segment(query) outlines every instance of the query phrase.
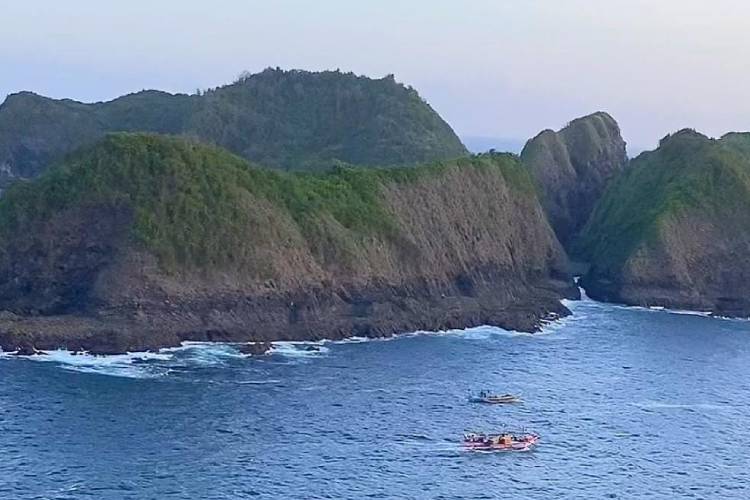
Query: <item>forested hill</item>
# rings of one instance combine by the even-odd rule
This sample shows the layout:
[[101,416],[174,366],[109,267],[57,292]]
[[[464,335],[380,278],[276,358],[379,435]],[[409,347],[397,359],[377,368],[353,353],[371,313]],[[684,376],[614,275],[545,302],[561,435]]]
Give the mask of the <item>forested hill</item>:
[[128,95],[103,103],[85,104],[67,99],[55,100],[27,92],[10,95],[0,108],[0,187],[14,179],[35,177],[51,163],[75,149],[95,142],[111,131],[152,132],[189,136],[224,147],[237,154],[267,166],[291,170],[321,169],[339,161],[359,165],[399,165],[453,158],[467,154],[466,149],[447,123],[411,88],[396,82],[392,75],[377,80],[338,71],[314,72],[268,69],[260,73],[245,75],[232,84],[192,95],[177,95],[151,90]]

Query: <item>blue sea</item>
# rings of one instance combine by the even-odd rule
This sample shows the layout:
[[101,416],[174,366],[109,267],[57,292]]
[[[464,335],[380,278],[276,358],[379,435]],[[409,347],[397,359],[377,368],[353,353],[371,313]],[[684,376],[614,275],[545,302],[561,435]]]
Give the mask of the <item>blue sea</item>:
[[[663,498],[750,498],[750,322],[710,318],[697,314],[622,307],[586,301],[568,303],[574,314],[533,336],[487,327],[452,332],[407,334],[391,340],[312,344],[279,344],[270,356],[250,359],[228,345],[192,344],[158,353],[98,358],[58,352],[34,360],[0,356],[0,499],[326,499]],[[526,453],[474,453],[461,450],[460,441],[464,430],[493,431],[507,426],[528,429],[542,435],[537,449]],[[466,391],[481,388],[521,394],[525,403],[513,406],[485,406],[466,403]]]

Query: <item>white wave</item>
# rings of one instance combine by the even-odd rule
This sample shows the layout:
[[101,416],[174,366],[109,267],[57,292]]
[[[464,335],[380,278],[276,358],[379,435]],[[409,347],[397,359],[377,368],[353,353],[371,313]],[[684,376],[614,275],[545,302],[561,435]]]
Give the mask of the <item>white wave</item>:
[[710,311],[701,311],[691,310],[673,309],[662,306],[638,306],[619,304],[613,304],[610,306],[616,309],[637,311],[683,315],[711,318],[716,319],[722,319],[722,317],[713,315]]
[[131,378],[151,378],[164,375],[168,370],[146,363],[150,361],[169,361],[173,355],[165,353],[141,352],[102,356],[85,353],[76,353],[66,350],[50,350],[48,351],[40,351],[44,354],[31,356],[17,356],[20,358],[40,362],[54,363],[67,370],[80,372]]
[[172,361],[173,364],[185,367],[198,366],[206,367],[215,366],[223,366],[233,359],[242,359],[250,357],[252,355],[240,352],[236,344],[213,342],[203,342],[185,341],[178,347],[163,349],[159,352],[168,352],[176,355]]
[[727,321],[742,322],[750,322],[750,317],[736,317],[717,315],[712,315],[711,317],[715,319],[719,319]]
[[219,342],[197,341],[182,341],[179,346],[164,348],[160,349],[160,352],[164,353],[168,353],[183,352],[196,349],[207,348],[211,349],[218,346],[222,347],[231,345],[231,344]]
[[518,337],[533,338],[548,333],[543,330],[538,332],[523,332],[521,331],[504,329],[499,327],[487,326],[482,327],[478,327],[474,329],[469,329],[464,336],[470,339],[482,339],[483,335],[487,338],[500,337],[509,337],[514,338]]
[[51,351],[42,351],[46,355],[34,356],[27,357],[29,358],[42,361],[51,361],[74,366],[80,366],[99,365],[97,366],[124,364],[131,364],[138,361],[157,360],[168,360],[172,358],[172,355],[167,353],[143,352],[137,352],[115,355],[92,355],[88,353],[82,353],[76,354],[67,350],[55,350]]
[[[222,366],[232,359],[243,359],[253,356],[249,354],[244,354],[237,348],[238,344],[196,341],[184,341],[179,346],[159,349],[159,352],[136,352],[117,355],[97,356],[86,353],[75,353],[65,350],[43,351],[45,355],[17,357],[36,361],[56,363],[65,369],[83,372],[135,378],[149,378],[166,374],[176,368],[186,368],[198,366]],[[470,328],[433,331],[416,331],[384,337],[352,337],[340,340],[300,341],[273,341],[269,354],[293,359],[304,360],[329,355],[330,349],[327,345],[338,344],[391,341],[403,338],[429,336],[444,336],[483,341],[498,337],[535,337],[557,331],[563,324],[565,318],[545,322],[541,332],[529,333],[510,330],[492,326],[481,326]],[[0,357],[8,357],[14,354],[0,351]],[[266,383],[278,383],[277,380]]]
[[435,331],[421,330],[396,334],[386,337],[352,337],[336,341],[325,340],[316,345],[331,343],[332,344],[340,344],[374,342],[392,341],[406,338],[423,337],[454,337],[469,340],[488,340],[494,337],[536,337],[551,333],[564,326],[564,321],[570,318],[570,316],[563,318],[543,321],[541,331],[532,333],[506,329],[494,326],[484,325],[462,329],[436,330]]
[[[715,319],[745,322],[750,322],[750,317],[733,317],[718,315],[708,311],[677,309],[669,308],[662,306],[638,306],[614,303],[596,301],[587,297],[582,293],[582,300],[578,301],[573,301],[565,299],[561,302],[572,311],[573,317],[580,316],[579,312],[585,310],[613,308],[614,309],[670,314],[692,316]],[[570,318],[570,316],[563,319],[564,320]]]
[[242,385],[267,385],[278,384],[282,382],[280,379],[270,379],[266,380],[254,380],[240,381],[236,382],[237,384]]
[[142,367],[127,365],[83,366],[60,365],[62,369],[75,372],[125,378],[140,379],[148,379],[155,378],[167,375],[168,369],[162,368],[146,369]]
[[398,336],[384,337],[370,337],[352,336],[344,339],[338,340],[334,340],[326,341],[326,343],[337,344],[351,344],[372,342],[379,341],[387,341],[393,339]]
[[411,335],[452,336],[468,340],[488,340],[498,337],[506,337],[515,338],[519,337],[528,338],[534,338],[546,335],[551,333],[557,329],[557,325],[560,320],[543,322],[542,330],[537,332],[525,332],[487,325],[469,328],[434,332],[417,332]]
[[323,356],[330,352],[330,349],[324,345],[325,341],[313,341],[309,342],[293,341],[281,341],[277,342],[273,342],[269,354],[283,356],[289,358],[313,358]]
[[706,317],[713,317],[713,313],[706,311],[693,311],[689,310],[669,309],[663,309],[672,314],[685,315],[699,316]]
[[664,312],[669,314],[673,314],[694,316],[716,318],[722,318],[724,317],[714,315],[711,311],[707,311],[689,310],[668,308],[663,306],[636,306],[623,304],[600,302],[594,300],[587,296],[585,290],[579,286],[581,297],[580,301],[574,301],[565,299],[561,302],[571,310],[582,303],[593,304],[604,306],[608,306],[619,309],[656,312]]
[[671,314],[684,315],[696,316],[707,317],[711,317],[714,315],[709,311],[697,311],[691,310],[673,309],[667,308],[663,306],[649,306],[647,309],[658,312],[666,312]]
[[402,339],[420,337],[459,337],[476,340],[483,340],[489,338],[492,332],[486,331],[486,329],[498,330],[507,334],[512,332],[489,326],[480,326],[476,327],[463,329],[437,330],[433,331],[421,330],[399,333],[388,336],[378,337],[350,337],[339,340],[324,340],[323,343],[337,345],[395,341]]

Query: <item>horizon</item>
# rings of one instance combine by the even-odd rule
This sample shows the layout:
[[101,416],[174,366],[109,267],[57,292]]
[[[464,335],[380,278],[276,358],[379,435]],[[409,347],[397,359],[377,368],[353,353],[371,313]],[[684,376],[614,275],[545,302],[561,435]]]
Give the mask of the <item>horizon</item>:
[[[543,129],[559,129],[575,118],[601,110],[610,113],[620,125],[631,152],[654,148],[663,136],[684,128],[693,128],[711,137],[746,129],[750,106],[744,98],[744,90],[750,82],[750,67],[739,63],[750,48],[741,20],[750,16],[750,5],[736,0],[712,2],[668,0],[652,6],[645,0],[613,0],[604,12],[589,0],[573,0],[561,6],[538,0],[523,3],[477,1],[467,5],[421,0],[403,8],[392,1],[352,5],[339,0],[325,2],[312,11],[299,0],[286,0],[255,10],[256,2],[221,1],[211,8],[169,0],[156,5],[138,0],[100,10],[92,0],[75,0],[62,5],[47,0],[5,6],[11,23],[0,35],[0,60],[7,75],[0,85],[0,98],[22,91],[86,102],[106,101],[144,88],[189,94],[232,82],[242,71],[258,72],[267,67],[316,71],[339,69],[376,79],[393,73],[397,81],[414,87],[465,142],[475,138],[514,142],[527,140]],[[183,29],[165,35],[163,19]]]

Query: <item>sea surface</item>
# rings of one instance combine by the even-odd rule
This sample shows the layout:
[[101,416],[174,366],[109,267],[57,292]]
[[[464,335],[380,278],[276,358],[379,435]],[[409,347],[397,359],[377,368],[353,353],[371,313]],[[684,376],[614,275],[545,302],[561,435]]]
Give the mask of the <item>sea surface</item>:
[[[412,334],[386,341],[357,341],[311,345],[280,344],[271,356],[250,360],[228,345],[192,344],[155,354],[97,358],[59,352],[34,360],[0,356],[0,499],[82,499],[407,498],[411,499],[570,498],[750,498],[750,322],[709,318],[694,314],[621,307],[586,301],[569,303],[574,315],[546,328],[542,334],[527,335],[486,327],[436,334]],[[463,430],[497,430],[506,426],[525,427],[542,435],[537,450],[525,453],[474,453],[460,450]],[[467,404],[466,391],[481,388],[522,394],[524,404],[502,407]]]

